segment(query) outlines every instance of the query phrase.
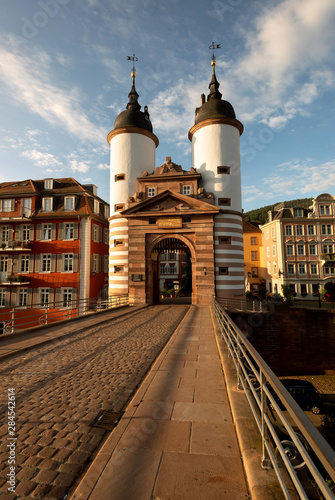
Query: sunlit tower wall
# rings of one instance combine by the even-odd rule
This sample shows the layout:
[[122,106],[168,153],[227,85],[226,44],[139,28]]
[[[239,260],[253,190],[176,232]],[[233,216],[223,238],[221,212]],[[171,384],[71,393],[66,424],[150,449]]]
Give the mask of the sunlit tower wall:
[[215,69],[215,60],[213,56],[212,63],[213,70],[211,81],[209,85],[210,92],[206,102],[205,94],[201,95],[201,106],[196,109],[195,123],[189,132],[189,138],[192,143],[192,165],[202,176],[202,185],[205,190],[214,194],[216,204],[220,209],[220,213],[215,216],[214,225],[215,285],[217,299],[241,297],[244,293],[243,225],[242,220],[240,147],[240,137],[243,132],[243,124],[237,120],[232,106],[228,101],[222,100],[222,95],[219,91],[219,83],[216,78]]
[[138,95],[135,88],[135,80],[136,74],[133,67],[132,78],[132,87],[128,96],[129,100],[125,111],[121,112],[117,117],[114,124],[114,129],[107,135],[107,140],[110,145],[110,205],[111,215],[109,222],[109,295],[128,294],[128,265],[129,261],[128,244],[128,223],[126,218],[122,217],[122,211],[127,208],[127,201],[129,197],[133,197],[137,190],[137,178],[141,176],[143,171],[152,171],[155,167],[155,151],[159,142],[157,137],[153,134],[152,126],[146,105],[144,111],[140,111],[141,106],[138,102]]

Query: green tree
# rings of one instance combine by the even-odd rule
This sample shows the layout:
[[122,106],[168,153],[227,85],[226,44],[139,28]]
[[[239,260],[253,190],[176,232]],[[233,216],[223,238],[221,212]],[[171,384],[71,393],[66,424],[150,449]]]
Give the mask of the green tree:
[[293,296],[294,296],[292,291],[289,285],[281,285],[282,291],[283,294],[289,304],[292,304],[293,300]]

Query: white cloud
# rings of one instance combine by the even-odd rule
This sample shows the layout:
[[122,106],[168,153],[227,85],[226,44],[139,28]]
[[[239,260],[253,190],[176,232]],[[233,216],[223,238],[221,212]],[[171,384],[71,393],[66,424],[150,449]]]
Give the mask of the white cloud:
[[109,170],[110,166],[106,163],[102,164],[99,164],[97,168],[101,170]]
[[68,164],[71,171],[83,173],[87,172],[89,170],[90,166],[89,164],[82,161],[79,161],[74,158],[68,161]]
[[42,152],[35,149],[31,150],[24,151],[19,155],[21,156],[29,159],[34,162],[34,164],[40,167],[50,167],[57,166],[61,165],[61,164],[60,160],[53,155],[51,154]]
[[38,115],[52,125],[65,128],[70,133],[82,139],[101,142],[106,132],[92,123],[81,108],[81,104],[84,100],[77,88],[63,89],[55,83],[56,77],[51,70],[51,58],[47,53],[29,44],[29,50],[22,44],[18,46],[11,45],[9,37],[1,37],[0,42],[0,78],[6,86],[8,91],[16,101],[24,105],[32,112]]

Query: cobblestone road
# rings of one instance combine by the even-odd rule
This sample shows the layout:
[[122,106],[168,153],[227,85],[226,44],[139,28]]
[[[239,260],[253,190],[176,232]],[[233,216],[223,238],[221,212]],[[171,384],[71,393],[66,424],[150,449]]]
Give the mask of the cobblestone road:
[[[103,325],[89,328],[70,337],[24,353],[0,364],[1,383],[0,416],[2,424],[0,435],[1,439],[0,458],[0,495],[3,500],[21,498],[31,499],[42,498],[62,499],[75,480],[82,472],[108,431],[91,426],[100,411],[105,409],[118,411],[122,409],[185,314],[189,307],[184,305],[160,305],[132,313]],[[7,407],[8,387],[14,387],[16,396],[16,484],[15,493],[8,492],[9,452],[8,444]]]

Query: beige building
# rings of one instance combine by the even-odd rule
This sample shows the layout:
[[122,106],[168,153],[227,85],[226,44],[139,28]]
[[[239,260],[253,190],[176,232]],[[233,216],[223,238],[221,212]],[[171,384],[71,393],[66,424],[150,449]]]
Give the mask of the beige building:
[[283,204],[279,204],[269,214],[268,221],[261,226],[264,251],[264,259],[266,270],[266,284],[268,292],[281,293],[281,285],[288,284],[298,297],[312,298],[319,288],[324,289],[327,283],[335,281],[335,196],[325,193],[316,197],[309,208],[299,207],[293,207],[285,208]]

